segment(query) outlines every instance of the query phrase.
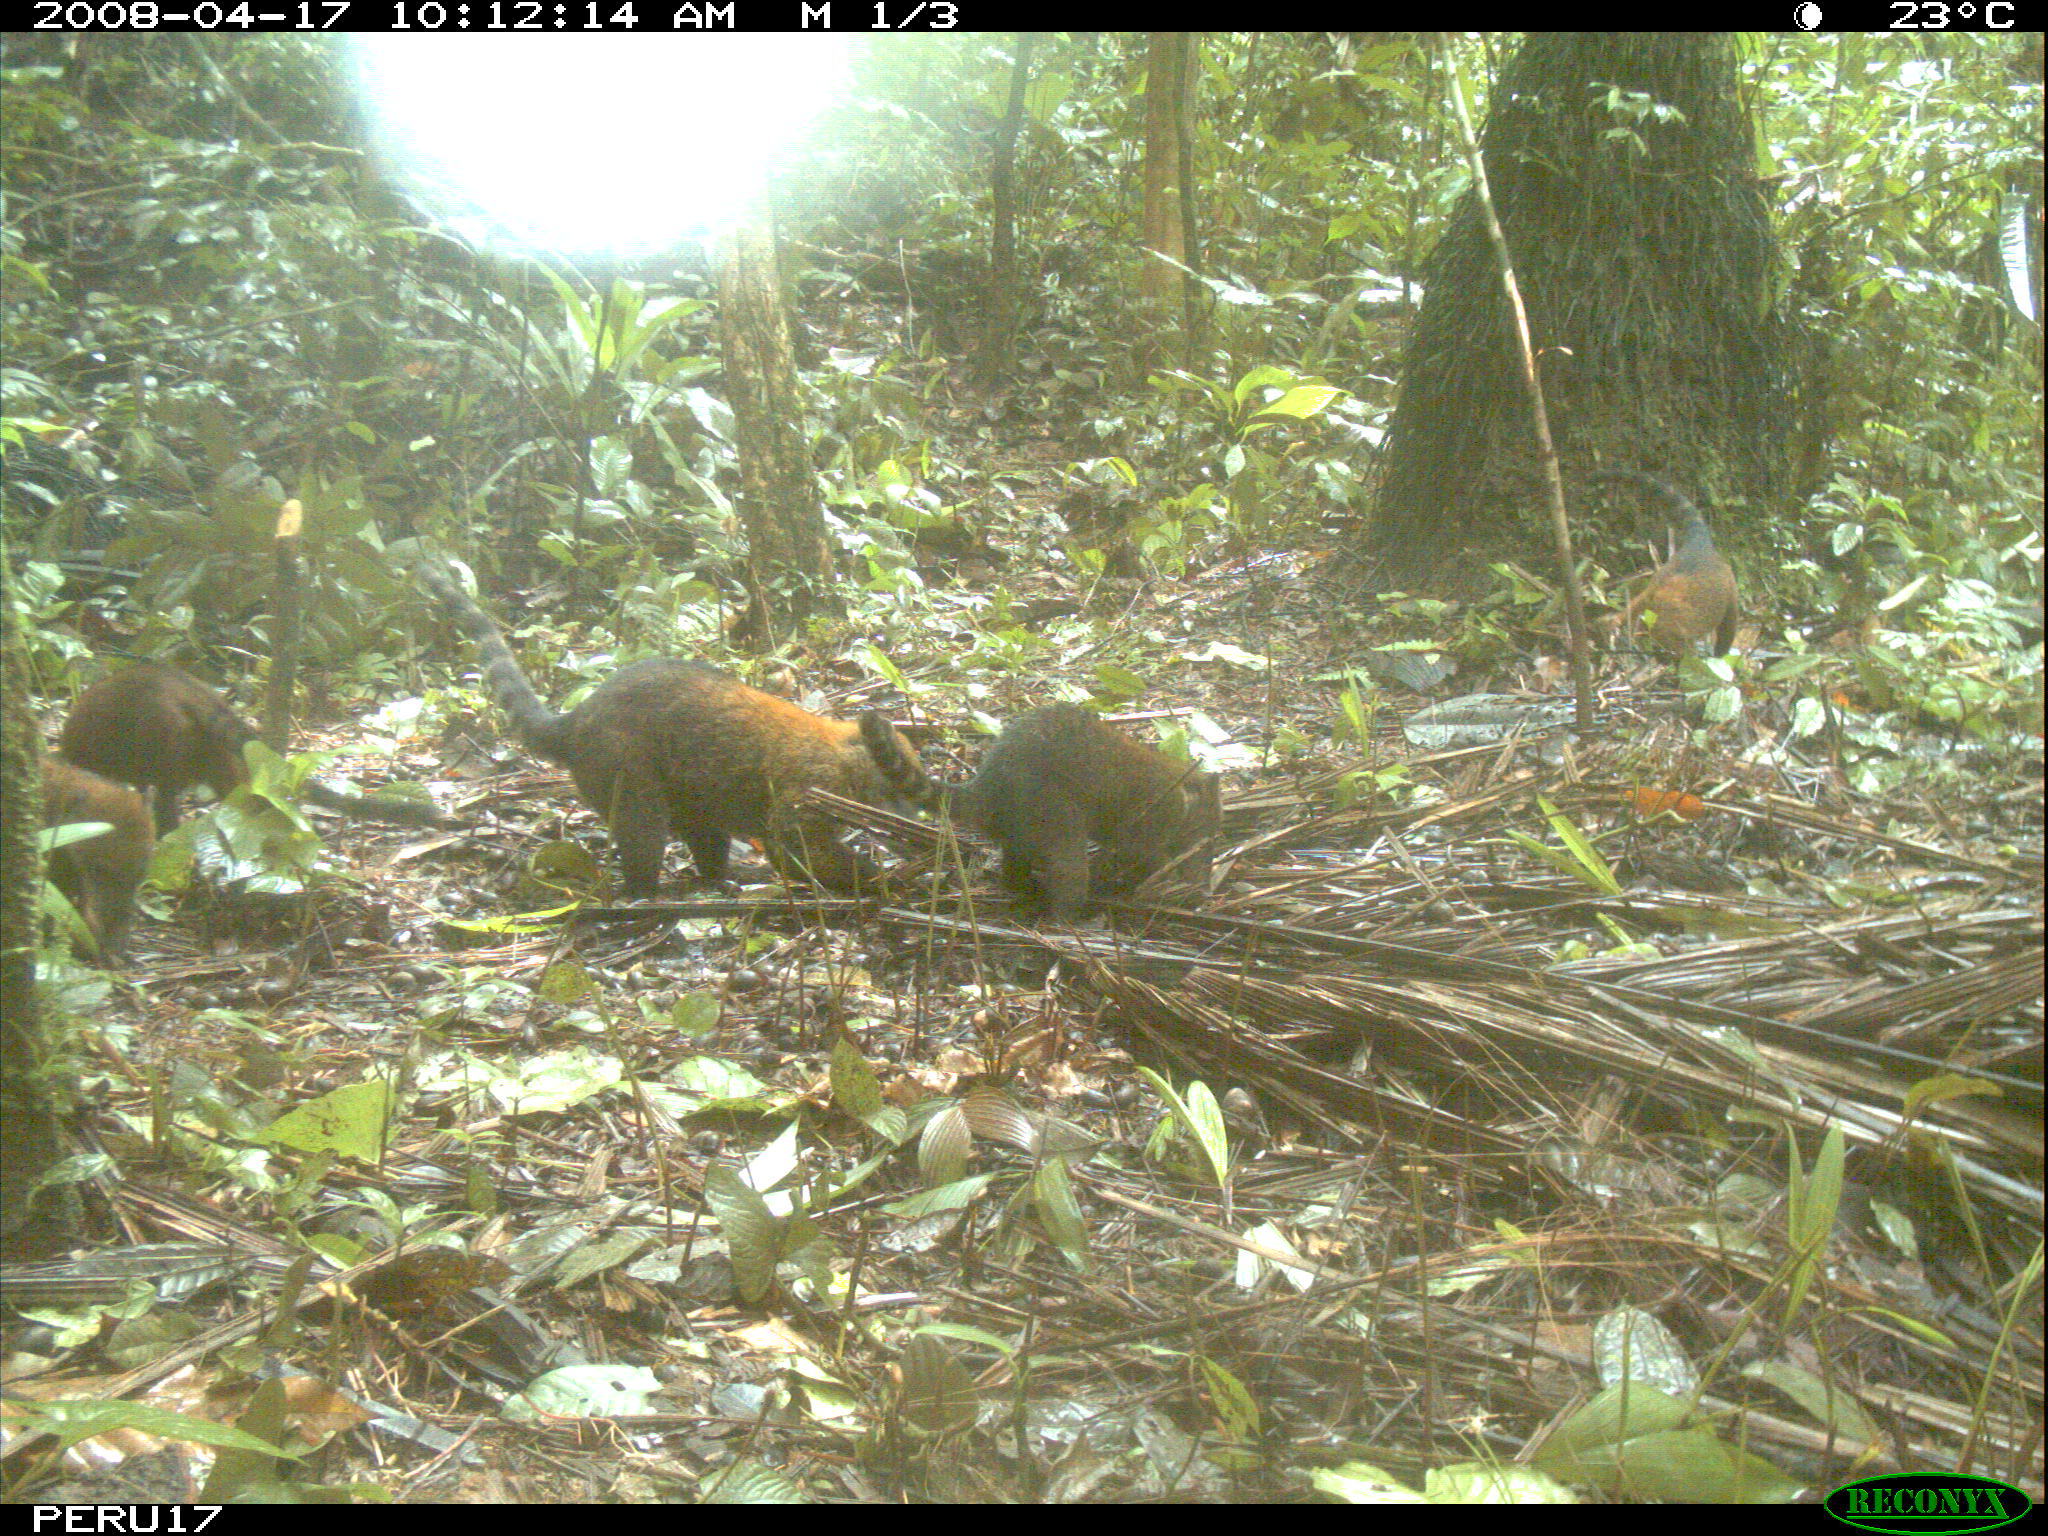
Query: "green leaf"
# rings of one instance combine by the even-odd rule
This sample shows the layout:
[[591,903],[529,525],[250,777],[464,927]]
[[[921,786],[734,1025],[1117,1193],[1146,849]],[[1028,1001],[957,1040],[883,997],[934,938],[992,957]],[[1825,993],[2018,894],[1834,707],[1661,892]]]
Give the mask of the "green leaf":
[[1288,390],[1280,398],[1259,408],[1250,425],[1276,424],[1270,418],[1306,419],[1320,413],[1346,392],[1340,389],[1321,384],[1297,386]]
[[1041,1163],[1034,1176],[1032,1188],[1033,1202],[1041,1224],[1049,1237],[1077,1268],[1087,1268],[1088,1246],[1085,1222],[1075,1197],[1066,1161],[1058,1157]]
[[685,995],[677,1000],[670,1014],[670,1025],[680,1033],[689,1036],[709,1034],[716,1030],[722,1016],[722,1003],[716,994],[708,991],[697,991]]
[[1999,1097],[1999,1088],[1986,1081],[1956,1073],[1942,1073],[1915,1083],[1909,1089],[1904,1099],[1904,1110],[1907,1118],[1914,1118],[1928,1105],[1970,1096]]
[[1873,1446],[1880,1441],[1883,1433],[1846,1386],[1834,1384],[1784,1359],[1752,1363],[1743,1373],[1750,1378],[1767,1382],[1789,1397],[1823,1427]]
[[1112,663],[1105,662],[1097,664],[1094,670],[1095,682],[1092,691],[1099,697],[1110,702],[1126,702],[1136,698],[1145,691],[1146,683],[1138,675]]
[[545,969],[536,986],[537,995],[547,1001],[566,1005],[587,1002],[599,996],[599,989],[588,971],[580,965],[570,962],[557,961]]
[[862,648],[868,665],[883,676],[894,687],[907,698],[912,696],[912,685],[892,660],[876,646],[869,644]]
[[1220,1188],[1227,1182],[1230,1163],[1228,1138],[1218,1103],[1205,1083],[1198,1081],[1191,1083],[1186,1098],[1176,1092],[1165,1078],[1150,1068],[1140,1065],[1136,1068],[1158,1091],[1185,1132],[1200,1148],[1213,1178]]
[[112,824],[102,821],[83,821],[45,828],[38,834],[39,844],[45,853],[103,835],[112,829]]
[[304,1452],[280,1447],[242,1429],[140,1403],[121,1401],[106,1402],[62,1401],[35,1403],[24,1400],[16,1404],[22,1415],[14,1421],[25,1436],[51,1434],[62,1451],[90,1437],[131,1429],[159,1439],[238,1449],[269,1457],[296,1459]]
[[923,1125],[917,1153],[920,1175],[928,1186],[948,1187],[961,1180],[973,1143],[972,1133],[964,1106],[956,1102],[945,1104],[928,1116]]
[[1269,387],[1285,389],[1294,382],[1296,376],[1290,370],[1273,365],[1259,365],[1251,369],[1238,380],[1232,391],[1233,404],[1241,405],[1252,395],[1258,391]]
[[801,1486],[784,1473],[767,1467],[757,1461],[747,1459],[736,1461],[716,1478],[715,1483],[704,1492],[705,1504],[736,1505],[804,1504],[809,1502]]
[[503,1417],[517,1422],[555,1418],[605,1418],[643,1416],[654,1412],[664,1387],[651,1368],[612,1364],[559,1367],[536,1378],[524,1391],[506,1400],[502,1408]]
[[392,1085],[381,1078],[341,1087],[303,1104],[272,1121],[259,1139],[307,1152],[334,1152],[372,1165],[380,1161],[390,1133],[395,1097]]
[[1212,1175],[1219,1188],[1227,1183],[1230,1165],[1230,1151],[1227,1131],[1219,1103],[1206,1083],[1197,1080],[1190,1083],[1185,1096],[1185,1110],[1190,1131],[1207,1158]]
[[761,1195],[743,1181],[738,1171],[724,1163],[712,1163],[704,1173],[704,1199],[718,1220],[734,1270],[736,1286],[743,1300],[753,1304],[766,1296],[773,1286],[780,1226]]
[[901,1109],[885,1103],[880,1082],[849,1034],[841,1031],[833,1043],[829,1073],[833,1103],[855,1118],[873,1127],[877,1118],[892,1110],[895,1115],[894,1128],[900,1132],[902,1121]]
[[1803,695],[1795,702],[1788,730],[1789,739],[1798,740],[1816,733],[1825,727],[1828,712],[1821,700],[1810,695]]
[[1576,863],[1581,876],[1590,885],[1606,894],[1619,895],[1621,891],[1620,883],[1605,859],[1569,818],[1545,797],[1538,796],[1538,805],[1552,829]]
[[892,1202],[884,1207],[888,1214],[906,1220],[917,1220],[927,1216],[964,1208],[973,1203],[998,1176],[993,1173],[974,1175],[944,1183]]
[[987,1348],[996,1352],[1006,1359],[1015,1359],[1018,1347],[1016,1342],[971,1325],[957,1323],[935,1322],[919,1327],[918,1333],[953,1339]]
[[1933,573],[1924,572],[1877,603],[1877,612],[1888,613],[1907,604],[1933,581]]
[[1796,1139],[1788,1128],[1787,1235],[1792,1264],[1787,1280],[1783,1319],[1788,1329],[1796,1317],[1815,1276],[1838,1213],[1844,1175],[1845,1141],[1839,1123],[1830,1124],[1810,1175],[1801,1169]]
[[1211,1405],[1226,1434],[1239,1441],[1251,1439],[1259,1433],[1262,1420],[1257,1401],[1241,1380],[1221,1364],[1205,1356],[1195,1356],[1196,1362],[1209,1393]]
[[2034,300],[2034,284],[2028,252],[2029,231],[2033,223],[2032,200],[2026,191],[2007,191],[2001,195],[1999,241],[2002,270],[2007,280],[2004,293],[2011,306],[2027,321],[2038,324]]
[[697,1100],[694,1112],[726,1108],[765,1108],[770,1102],[779,1102],[779,1093],[739,1064],[715,1057],[693,1056],[678,1062],[667,1074],[667,1082],[686,1096]]

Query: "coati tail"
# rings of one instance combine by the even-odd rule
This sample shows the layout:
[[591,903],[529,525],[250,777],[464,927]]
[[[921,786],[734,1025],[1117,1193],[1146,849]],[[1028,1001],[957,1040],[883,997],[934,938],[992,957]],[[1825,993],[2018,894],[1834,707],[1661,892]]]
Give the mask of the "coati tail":
[[914,803],[925,803],[938,799],[941,791],[914,756],[910,754],[885,715],[876,710],[867,710],[860,717],[858,723],[862,743],[890,791],[904,800]]
[[1649,489],[1664,499],[1672,509],[1674,521],[1682,526],[1705,521],[1694,502],[1665,480],[1640,471],[1621,469],[1610,469],[1596,472],[1589,477],[1594,482],[1612,482],[1619,481],[1637,484]]
[[557,756],[560,728],[567,717],[551,711],[536,692],[497,625],[463,589],[452,571],[438,559],[426,558],[417,566],[423,583],[478,648],[484,689],[512,721],[515,732],[527,747],[546,756]]

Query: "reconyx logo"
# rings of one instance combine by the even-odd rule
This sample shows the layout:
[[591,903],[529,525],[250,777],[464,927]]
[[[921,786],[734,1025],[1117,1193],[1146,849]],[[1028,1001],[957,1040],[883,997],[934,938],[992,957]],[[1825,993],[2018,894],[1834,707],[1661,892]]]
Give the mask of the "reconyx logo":
[[1825,1498],[1824,1507],[1842,1522],[1871,1532],[1954,1535],[1993,1529],[2019,1519],[2031,1509],[2031,1501],[2021,1490],[1991,1479],[1965,1475],[1919,1474],[1868,1478],[1836,1488]]

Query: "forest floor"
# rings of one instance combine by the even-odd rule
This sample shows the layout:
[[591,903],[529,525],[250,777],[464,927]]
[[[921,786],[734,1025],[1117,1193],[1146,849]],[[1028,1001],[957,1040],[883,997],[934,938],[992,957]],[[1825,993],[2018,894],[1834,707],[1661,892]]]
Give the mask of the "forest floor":
[[[1174,581],[1085,581],[1049,556],[1060,530],[1049,512],[989,529],[1013,595],[1083,609],[1034,624],[1045,649],[971,698],[998,720],[1120,665],[1152,679],[1129,729],[1177,718],[1226,774],[1226,818],[1207,892],[1167,883],[1078,926],[1034,925],[957,869],[931,826],[848,812],[905,872],[880,903],[779,887],[756,855],[730,890],[703,890],[673,849],[664,902],[560,913],[568,884],[608,866],[601,828],[561,775],[463,730],[328,771],[434,782],[464,827],[428,835],[319,818],[334,866],[306,895],[150,897],[133,970],[101,996],[95,1113],[122,1174],[95,1187],[125,1241],[140,1243],[174,1336],[22,1383],[35,1396],[119,1398],[275,1428],[320,1455],[261,1476],[446,1501],[759,1497],[792,1486],[821,1499],[1266,1499],[1444,1477],[1553,1478],[1615,1497],[1781,1497],[1882,1470],[1973,1464],[2041,1492],[2039,1290],[2016,1288],[2026,1325],[2002,1338],[2014,1274],[2041,1242],[2041,761],[1984,756],[1978,794],[1854,795],[1825,736],[1790,742],[1786,702],[1752,681],[1734,718],[1712,725],[1649,657],[1603,656],[1596,731],[1566,733],[1556,638],[1510,629],[1499,666],[1453,676],[1422,611],[1375,613],[1329,549],[1276,551]],[[168,1434],[37,1499],[200,1498],[207,1458]],[[1669,1403],[1620,1428],[1599,1394],[1649,1359]],[[944,632],[887,647],[913,683],[943,673]],[[957,560],[931,598],[968,616],[981,569]],[[1951,762],[1968,749],[1932,734],[1905,749]],[[897,718],[928,721],[956,696],[931,690]],[[870,687],[825,696],[833,713],[883,702]],[[346,1267],[291,1268],[309,1238]]]

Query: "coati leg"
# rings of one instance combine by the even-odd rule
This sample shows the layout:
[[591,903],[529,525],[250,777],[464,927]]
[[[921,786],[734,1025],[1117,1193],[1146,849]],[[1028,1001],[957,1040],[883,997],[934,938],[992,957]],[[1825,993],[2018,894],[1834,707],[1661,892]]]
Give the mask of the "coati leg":
[[761,841],[771,864],[785,880],[808,879],[832,889],[853,893],[872,887],[880,880],[878,870],[840,843],[834,822],[813,810],[792,805],[776,811]]
[[1089,884],[1086,864],[1063,861],[1039,869],[1038,878],[1043,894],[1043,906],[1048,915],[1063,921],[1073,921],[1086,909],[1089,896]]
[[1019,851],[1000,849],[998,879],[1003,887],[1019,900],[1032,901],[1038,897],[1038,889],[1029,860]]
[[[1090,889],[1089,828],[1085,814],[1074,803],[1058,804],[1050,797],[1037,807],[1037,820],[1019,842],[1018,852],[1026,873],[1026,882],[1049,915],[1062,920],[1072,920],[1086,907]],[[1005,852],[1005,879],[1009,879],[1009,852]]]
[[578,779],[587,801],[595,805],[609,805],[608,822],[626,899],[651,899],[659,895],[661,868],[669,837],[669,809],[661,785],[648,774],[624,770],[614,776],[607,795],[600,797]]
[[128,874],[97,863],[80,863],[66,874],[57,872],[56,882],[98,941],[102,957],[114,963],[126,959],[128,934],[133,918],[135,884],[131,884]]
[[722,826],[693,823],[676,825],[675,831],[691,852],[693,863],[704,881],[715,884],[725,880],[730,853],[731,838]]
[[94,842],[108,842],[124,835],[121,828],[100,837],[53,851],[49,861],[49,880],[68,900],[96,942],[101,957],[110,963],[125,960],[127,935],[132,921],[134,890],[140,882],[140,871],[129,871],[110,850],[93,847]]
[[[1169,864],[1179,863],[1183,872],[1205,886],[1212,863],[1206,837],[1221,825],[1221,779],[1188,763],[1174,781],[1161,783],[1119,820],[1112,835],[1105,839],[1105,858],[1097,862],[1096,880],[1099,891],[1113,892],[1139,886]],[[1202,829],[1200,840],[1188,845],[1177,840],[1174,829],[1186,826]]]

